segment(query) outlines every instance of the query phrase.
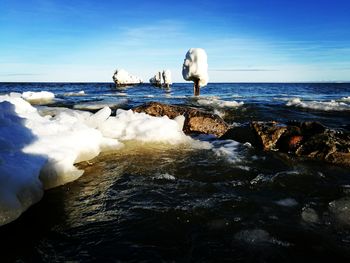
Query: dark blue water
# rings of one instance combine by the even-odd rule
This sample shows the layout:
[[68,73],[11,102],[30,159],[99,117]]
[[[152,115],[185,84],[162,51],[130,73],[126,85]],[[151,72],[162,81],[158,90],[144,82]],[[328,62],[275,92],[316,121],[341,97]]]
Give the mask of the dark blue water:
[[[47,191],[43,200],[29,210],[16,221],[0,228],[0,262],[65,262],[109,262],[132,261],[161,262],[165,261],[196,262],[350,262],[350,170],[322,163],[296,159],[277,153],[267,153],[242,145],[231,145],[229,141],[221,142],[213,140],[217,151],[186,149],[180,147],[130,142],[118,152],[102,154],[89,163],[82,163],[78,166],[85,170],[85,174],[75,182]],[[79,84],[59,83],[2,83],[0,87],[0,93],[47,90],[55,93],[55,100],[46,106],[65,107],[94,111],[107,104],[115,109],[128,109],[149,101],[153,101],[197,107],[220,114],[228,122],[238,125],[253,120],[317,120],[330,127],[350,130],[350,84],[228,84],[210,84],[201,90],[201,98],[193,98],[191,84],[174,84],[170,90],[158,89],[146,84],[137,86],[117,89],[110,83],[83,83]],[[227,156],[217,155],[221,148],[229,152]],[[84,97],[72,94],[80,91],[84,91]],[[300,98],[300,102],[290,103],[295,98]]]

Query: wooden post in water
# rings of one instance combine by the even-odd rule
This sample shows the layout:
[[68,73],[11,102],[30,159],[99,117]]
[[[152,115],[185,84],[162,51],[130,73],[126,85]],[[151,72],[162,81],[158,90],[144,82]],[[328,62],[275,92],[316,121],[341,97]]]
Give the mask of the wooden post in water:
[[200,90],[199,79],[198,79],[194,81],[194,96],[199,96],[200,94]]

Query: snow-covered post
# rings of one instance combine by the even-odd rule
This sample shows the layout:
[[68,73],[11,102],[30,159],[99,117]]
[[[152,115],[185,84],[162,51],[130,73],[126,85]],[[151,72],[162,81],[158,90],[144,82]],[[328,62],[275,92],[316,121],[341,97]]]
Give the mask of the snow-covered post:
[[190,81],[194,81],[194,95],[197,96],[200,94],[200,87],[206,86],[208,82],[209,77],[208,76],[208,70],[207,55],[204,49],[200,48],[191,48],[187,53],[183,65],[182,74],[184,79]]
[[172,83],[171,76],[171,71],[169,70],[163,70],[162,74],[164,85],[167,88],[169,88]]

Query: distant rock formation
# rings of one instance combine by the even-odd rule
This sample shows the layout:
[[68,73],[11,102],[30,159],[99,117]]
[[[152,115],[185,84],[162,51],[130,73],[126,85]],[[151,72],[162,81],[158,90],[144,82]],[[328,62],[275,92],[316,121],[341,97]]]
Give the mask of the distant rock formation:
[[194,95],[197,96],[200,94],[200,88],[207,85],[209,79],[208,74],[208,70],[207,55],[204,49],[200,48],[191,48],[187,53],[183,65],[182,74],[184,79],[188,81],[194,81]]
[[143,112],[153,116],[167,116],[172,119],[180,115],[184,115],[185,119],[183,130],[186,134],[197,133],[211,134],[218,137],[222,136],[229,128],[229,126],[222,118],[217,115],[202,111],[194,108],[163,104],[156,102],[151,102],[140,106],[133,109],[133,111],[138,112]]
[[151,84],[157,87],[161,87],[162,86],[161,82],[162,84],[162,73],[159,71],[149,80]]
[[163,72],[159,71],[149,80],[151,84],[157,87],[162,87],[169,88],[172,83],[171,76],[171,71],[169,70],[163,70]]
[[139,78],[128,73],[126,70],[122,69],[117,69],[114,74],[112,78],[113,78],[113,80],[117,86],[123,86],[134,85],[142,83],[142,80]]

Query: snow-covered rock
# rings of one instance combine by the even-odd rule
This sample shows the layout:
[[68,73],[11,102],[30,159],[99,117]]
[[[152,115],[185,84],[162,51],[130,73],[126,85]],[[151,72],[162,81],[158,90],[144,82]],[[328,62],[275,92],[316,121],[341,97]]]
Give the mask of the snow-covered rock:
[[139,78],[128,73],[126,70],[122,69],[117,69],[114,74],[113,77],[113,81],[114,81],[116,85],[131,85],[143,83],[141,82],[143,81]]

